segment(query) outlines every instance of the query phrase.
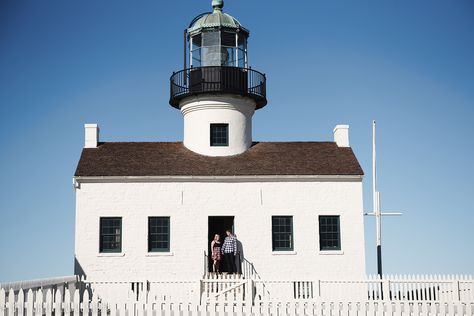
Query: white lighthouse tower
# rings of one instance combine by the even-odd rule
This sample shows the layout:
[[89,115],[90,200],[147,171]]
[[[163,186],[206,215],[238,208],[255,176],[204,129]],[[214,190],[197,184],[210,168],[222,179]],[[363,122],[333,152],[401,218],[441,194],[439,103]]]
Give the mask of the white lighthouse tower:
[[238,20],[228,14],[222,12],[223,6],[223,0],[212,0],[213,12],[202,14],[193,19],[186,30],[185,61],[184,69],[174,73],[171,78],[170,105],[180,110],[184,119],[184,146],[197,153],[208,156],[228,156],[241,154],[252,146],[252,117],[256,109],[262,108],[267,104],[266,93],[266,76],[248,66],[247,40],[250,32],[240,24]]

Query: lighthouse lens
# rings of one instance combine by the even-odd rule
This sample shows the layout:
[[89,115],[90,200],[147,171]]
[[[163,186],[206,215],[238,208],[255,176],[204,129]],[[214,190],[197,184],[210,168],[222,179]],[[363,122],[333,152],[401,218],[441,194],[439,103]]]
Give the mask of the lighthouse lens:
[[192,36],[190,48],[190,64],[194,67],[218,66],[241,67],[246,67],[246,37],[227,31],[206,31]]
[[203,47],[202,66],[224,66],[229,64],[229,54],[226,48],[225,47],[217,46],[212,46],[210,47]]

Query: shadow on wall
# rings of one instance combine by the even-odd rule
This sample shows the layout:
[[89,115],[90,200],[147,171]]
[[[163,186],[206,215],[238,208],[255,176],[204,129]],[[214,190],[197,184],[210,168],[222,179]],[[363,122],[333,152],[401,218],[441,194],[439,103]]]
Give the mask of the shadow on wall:
[[82,267],[76,257],[75,256],[74,263],[74,274],[81,277],[84,277],[84,279],[87,279],[87,276],[84,271]]
[[242,274],[242,262],[243,262],[245,257],[244,256],[243,246],[242,242],[238,239],[237,240],[237,236],[235,234],[237,246],[237,254],[235,258],[235,262],[237,269],[237,273]]

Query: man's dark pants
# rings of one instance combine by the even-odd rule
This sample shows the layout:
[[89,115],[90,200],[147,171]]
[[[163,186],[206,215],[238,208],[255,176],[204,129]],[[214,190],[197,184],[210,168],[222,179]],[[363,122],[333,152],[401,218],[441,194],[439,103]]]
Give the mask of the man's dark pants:
[[224,253],[224,256],[226,263],[228,273],[236,273],[237,271],[235,263],[235,257],[234,253]]

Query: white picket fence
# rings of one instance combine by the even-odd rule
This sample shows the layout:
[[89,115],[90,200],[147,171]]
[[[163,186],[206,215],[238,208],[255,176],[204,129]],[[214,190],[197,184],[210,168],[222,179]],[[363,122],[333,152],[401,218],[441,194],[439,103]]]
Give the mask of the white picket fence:
[[[459,301],[468,302],[474,302],[474,279],[472,275],[453,275],[449,276],[445,275],[386,275],[381,278],[375,274],[362,281],[341,281],[327,280],[319,281],[320,295],[326,299],[331,299],[339,297],[346,297],[349,299],[357,297],[361,299],[372,300],[413,301],[430,301],[453,302]],[[361,297],[361,293],[367,295]]]
[[56,277],[51,278],[39,279],[23,281],[13,282],[6,282],[0,283],[0,288],[6,289],[8,291],[12,289],[17,292],[20,289],[30,289],[35,290],[42,289],[43,291],[47,289],[52,289],[53,291],[60,290],[64,291],[64,289],[74,290],[78,287],[80,280],[79,276],[75,275],[70,276]]
[[156,281],[124,282],[98,282],[82,280],[83,288],[88,288],[93,294],[106,301],[115,301],[133,300],[146,303],[150,301],[187,302],[202,304],[213,301],[232,302],[242,301],[246,304],[281,301],[285,302],[307,300],[338,301],[377,301],[381,300],[400,301],[460,302],[474,302],[474,278],[470,276],[386,276],[382,278],[371,276],[363,280],[287,280],[281,281],[254,279],[247,279],[239,275],[215,275],[211,274],[198,281]]
[[188,281],[153,281],[145,280],[134,282],[102,282],[80,279],[76,276],[50,279],[5,283],[0,284],[7,291],[12,288],[16,293],[20,288],[33,290],[42,289],[44,294],[46,289],[51,289],[54,295],[58,289],[64,297],[66,290],[72,294],[75,289],[86,290],[95,295],[100,299],[108,301],[128,301],[133,300],[143,302],[154,301],[203,303],[214,300],[225,301],[244,301],[245,303],[300,300],[361,301],[381,300],[404,301],[474,302],[474,276],[432,276],[409,276],[387,275],[381,279],[377,276],[370,276],[362,280],[263,280],[259,278],[249,279],[242,275],[226,275],[206,274],[202,280]]
[[87,290],[81,298],[77,289],[72,296],[66,290],[64,298],[58,290],[54,296],[50,289],[44,293],[40,290],[34,292],[30,289],[25,297],[22,289],[16,296],[11,289],[6,300],[6,291],[0,289],[0,316],[23,316],[44,315],[48,316],[87,315],[99,316],[132,315],[212,315],[220,316],[229,315],[310,315],[333,316],[406,316],[474,316],[474,303],[467,303],[457,302],[447,303],[420,301],[353,301],[349,302],[329,301],[320,301],[264,302],[254,305],[246,305],[241,302],[230,304],[224,304],[217,302],[204,304],[182,303],[176,302],[172,303],[159,301],[146,303],[130,301],[125,301],[117,303],[110,303],[98,300],[97,295],[90,298]]
[[381,315],[393,316],[404,315],[417,316],[466,315],[473,316],[474,294],[474,278],[470,276],[385,276],[381,278],[371,276],[363,280],[292,280],[282,281],[254,279],[248,279],[240,275],[207,275],[203,279],[195,281],[151,281],[145,280],[137,282],[96,282],[82,279],[68,284],[62,280],[56,285],[46,281],[45,287],[38,290],[38,282],[20,283],[34,286],[27,290],[12,287],[8,290],[0,289],[0,316],[47,315],[98,315],[132,315],[172,315],[222,315],[229,313],[244,315],[282,315],[286,314],[342,316],[353,315]]

